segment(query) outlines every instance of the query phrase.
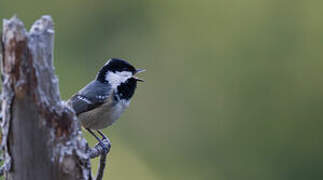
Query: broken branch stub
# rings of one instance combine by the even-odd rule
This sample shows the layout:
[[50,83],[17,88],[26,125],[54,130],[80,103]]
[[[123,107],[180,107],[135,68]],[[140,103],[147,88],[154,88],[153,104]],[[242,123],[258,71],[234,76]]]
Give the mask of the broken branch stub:
[[3,25],[3,34],[2,39],[3,45],[2,60],[3,92],[2,114],[3,112],[2,131],[3,135],[2,144],[2,148],[4,151],[5,161],[6,179],[14,180],[31,179],[56,179],[64,180],[85,179],[91,179],[89,150],[86,140],[82,138],[79,124],[73,112],[61,101],[58,86],[58,81],[54,73],[53,60],[53,51],[54,35],[53,22],[50,16],[43,16],[33,24],[30,33],[26,31],[23,24],[18,18],[14,17],[9,20],[4,20]]

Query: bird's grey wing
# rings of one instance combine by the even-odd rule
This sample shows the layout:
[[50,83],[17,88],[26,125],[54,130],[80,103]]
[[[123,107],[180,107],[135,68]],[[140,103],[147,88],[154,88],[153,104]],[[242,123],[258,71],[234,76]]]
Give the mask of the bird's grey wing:
[[98,107],[105,103],[108,100],[111,93],[111,89],[108,85],[100,83],[100,82],[93,81],[84,88],[81,90],[71,98],[68,102],[68,103],[74,110],[76,114],[77,115],[81,114],[81,113],[89,111]]
[[76,114],[76,115],[80,115],[79,114],[93,109],[101,105],[103,103],[93,103],[90,101],[85,97],[79,94],[76,94],[70,99],[68,103],[74,110]]

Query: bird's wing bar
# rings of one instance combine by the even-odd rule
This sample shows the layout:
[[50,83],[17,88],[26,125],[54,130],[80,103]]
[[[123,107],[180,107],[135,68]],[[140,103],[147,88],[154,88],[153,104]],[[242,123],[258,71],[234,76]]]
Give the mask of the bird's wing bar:
[[70,99],[69,103],[72,107],[77,115],[79,115],[81,113],[86,112],[98,107],[104,103],[104,101],[98,101],[94,102],[84,96],[77,94]]
[[107,85],[96,81],[93,81],[90,83],[71,98],[68,103],[73,108],[77,115],[81,113],[89,111],[96,108],[100,106],[107,101],[111,92],[110,86]]

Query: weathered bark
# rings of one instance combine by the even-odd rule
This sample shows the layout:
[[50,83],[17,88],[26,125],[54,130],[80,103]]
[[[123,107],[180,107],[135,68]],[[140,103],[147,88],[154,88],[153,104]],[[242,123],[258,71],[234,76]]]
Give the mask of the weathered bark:
[[5,162],[5,175],[7,180],[22,180],[26,179],[41,180],[45,179],[50,180],[58,180],[91,179],[90,160],[90,150],[84,138],[82,138],[79,124],[73,112],[61,101],[58,86],[58,81],[54,73],[53,62],[53,47],[54,37],[53,22],[49,16],[44,16],[35,22],[29,32],[26,31],[22,22],[15,17],[3,21],[3,33],[2,40],[3,44],[2,61],[3,94],[2,112],[3,116],[2,127],[3,138],[2,139],[2,147],[4,152]]

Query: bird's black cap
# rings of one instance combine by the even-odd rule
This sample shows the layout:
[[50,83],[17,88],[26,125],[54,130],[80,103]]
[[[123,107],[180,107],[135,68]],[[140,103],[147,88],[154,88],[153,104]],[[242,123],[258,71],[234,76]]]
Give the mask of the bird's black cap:
[[106,74],[108,71],[113,72],[117,72],[128,71],[132,73],[133,74],[135,74],[137,71],[134,66],[133,66],[129,63],[126,61],[122,59],[116,58],[110,58],[107,63],[101,68],[97,76],[97,80],[102,81],[100,82],[105,82],[105,78]]
[[133,74],[137,71],[136,70],[131,64],[126,61],[122,59],[116,58],[112,58],[106,63],[105,67],[106,65],[107,70],[114,72],[119,71],[119,72],[126,71],[132,72]]

